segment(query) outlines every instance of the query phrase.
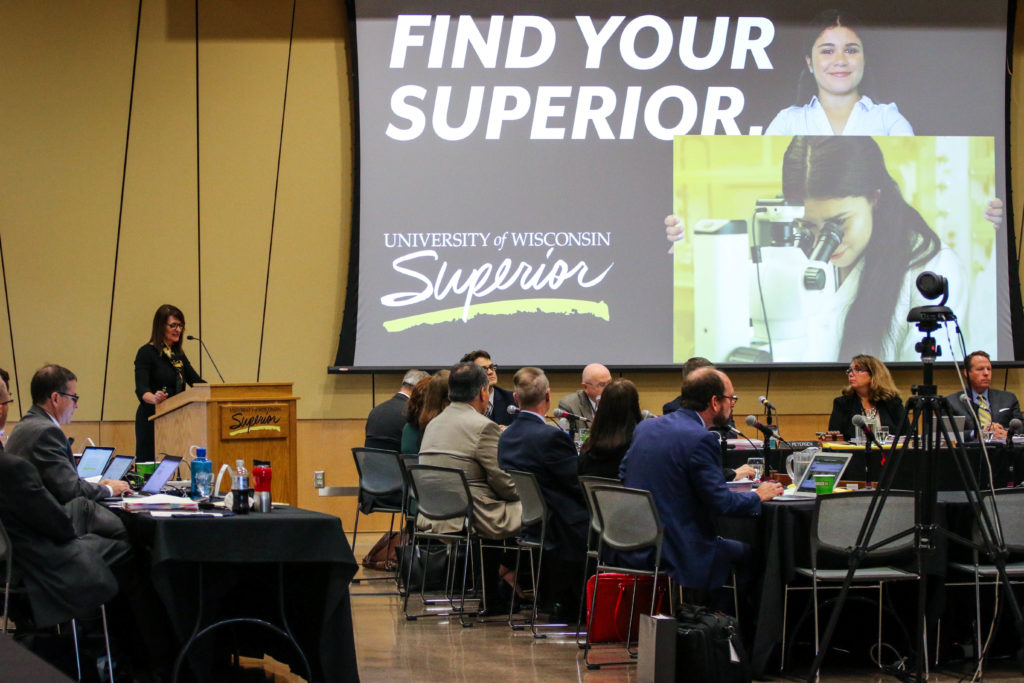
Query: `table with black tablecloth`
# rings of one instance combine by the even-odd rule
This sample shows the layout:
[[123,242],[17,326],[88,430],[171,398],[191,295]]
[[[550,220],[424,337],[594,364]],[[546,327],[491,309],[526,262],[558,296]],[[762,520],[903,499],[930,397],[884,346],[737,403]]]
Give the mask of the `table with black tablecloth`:
[[[280,625],[278,584],[283,587],[284,608],[288,626],[309,662],[315,680],[358,681],[348,585],[358,568],[338,517],[289,507],[275,507],[272,513],[218,517],[154,517],[146,513],[122,513],[132,543],[141,558],[172,625],[179,649],[189,638],[196,622],[200,575],[204,584],[203,626],[221,619],[240,616],[262,619]],[[246,655],[267,654],[301,672],[301,662],[291,643],[269,630],[243,626],[224,629],[197,643],[189,652],[188,663],[193,675],[206,679],[212,667],[223,664],[227,652],[238,651]]]

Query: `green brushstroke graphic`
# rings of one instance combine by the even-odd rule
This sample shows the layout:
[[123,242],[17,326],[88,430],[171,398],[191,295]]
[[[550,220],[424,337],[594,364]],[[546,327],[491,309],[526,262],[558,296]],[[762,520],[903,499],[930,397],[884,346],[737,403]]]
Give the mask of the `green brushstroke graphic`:
[[[521,313],[543,313],[569,315],[591,315],[606,321],[610,320],[608,305],[602,301],[598,302],[573,299],[547,298],[529,298],[516,300],[477,304],[471,305],[466,315],[466,321],[481,315],[513,315]],[[421,325],[433,325],[461,321],[466,308],[458,307],[385,321],[383,324],[387,332],[399,332]]]

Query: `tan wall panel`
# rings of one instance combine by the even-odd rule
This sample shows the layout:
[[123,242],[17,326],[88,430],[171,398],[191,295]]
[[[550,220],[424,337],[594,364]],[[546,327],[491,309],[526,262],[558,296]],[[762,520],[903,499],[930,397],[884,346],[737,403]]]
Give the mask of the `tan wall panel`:
[[137,4],[120,2],[62,3],[7,3],[0,18],[0,57],[5,65],[0,86],[4,100],[4,125],[0,127],[0,146],[5,155],[0,185],[0,205],[4,206],[3,244],[14,341],[21,382],[18,408],[28,407],[27,378],[44,361],[58,362],[74,369],[81,379],[79,414],[86,419],[99,417],[120,193]]
[[[192,332],[203,337],[227,382],[256,381],[284,94],[291,4],[285,2],[241,3],[211,2],[199,4],[199,90],[201,298],[202,318]],[[220,38],[226,26],[250,26],[263,39]],[[203,377],[216,382],[217,377],[212,365],[202,362]],[[306,326],[292,331],[297,335],[307,335]],[[291,377],[267,377],[286,381]]]
[[[284,379],[294,382],[296,395],[304,397],[297,406],[300,418],[364,417],[370,400],[360,393],[369,385],[369,376],[353,382],[326,376],[326,367],[333,361],[341,321],[349,250],[348,235],[352,209],[349,177],[352,173],[351,128],[348,115],[349,97],[343,28],[343,7],[336,2],[299,2],[296,13],[295,40],[291,60],[276,219],[267,304],[267,319],[261,363],[259,380]],[[316,31],[316,27],[334,27],[335,34],[314,40],[302,37]],[[358,387],[355,400],[346,395],[354,384]]]
[[[139,403],[134,394],[133,361],[137,349],[149,339],[152,317],[157,307],[168,302],[180,307],[185,315],[189,332],[198,331],[198,263],[195,92],[195,53],[193,41],[167,41],[167,1],[159,0],[143,2],[126,176],[124,209],[118,257],[104,413],[104,420],[131,420]],[[194,363],[199,361],[199,345],[186,341],[183,348]]]

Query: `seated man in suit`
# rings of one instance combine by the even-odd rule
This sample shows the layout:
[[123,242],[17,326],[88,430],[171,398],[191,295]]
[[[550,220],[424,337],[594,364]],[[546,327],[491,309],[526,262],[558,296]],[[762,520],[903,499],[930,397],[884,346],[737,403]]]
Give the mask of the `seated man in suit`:
[[78,404],[77,378],[70,370],[58,365],[46,365],[36,372],[31,381],[31,395],[34,404],[13,429],[6,446],[7,453],[25,458],[34,465],[48,491],[63,505],[80,496],[93,501],[131,491],[125,481],[104,480],[97,484],[85,481],[78,476],[70,445],[60,426],[70,423]]
[[425,371],[410,369],[405,373],[399,390],[395,395],[372,409],[369,414],[366,422],[364,447],[401,452],[401,436],[406,420],[406,409],[413,387],[423,378],[429,376]]
[[966,431],[989,433],[998,438],[1005,438],[1010,421],[1014,419],[1024,420],[1016,397],[1013,393],[990,388],[992,377],[992,367],[989,354],[979,350],[971,353],[966,357],[963,370],[968,392],[956,392],[946,397],[953,415],[967,415]]
[[[449,377],[449,405],[427,425],[423,436],[419,457],[419,464],[462,469],[465,473],[473,500],[475,531],[485,539],[505,539],[517,533],[521,527],[522,509],[514,482],[509,475],[499,468],[497,454],[500,426],[483,415],[490,401],[488,372],[478,363],[464,362],[452,367]],[[497,552],[485,552],[483,574],[488,590],[500,578],[510,573]],[[437,522],[420,518],[416,522],[422,528],[441,533],[458,531],[460,526],[450,521]],[[488,596],[488,611],[498,613],[508,608]]]
[[512,421],[515,415],[508,413],[508,407],[515,405],[513,393],[498,386],[498,366],[494,364],[489,353],[482,349],[467,353],[461,358],[460,363],[472,362],[483,368],[487,373],[489,392],[488,402],[483,414],[502,427],[507,427]]
[[[626,486],[651,491],[664,529],[662,557],[669,575],[691,593],[683,599],[699,603],[709,600],[707,593],[723,586],[733,565],[744,564],[750,549],[738,541],[724,539],[716,535],[715,520],[717,516],[754,516],[760,514],[762,502],[781,494],[783,486],[773,481],[763,482],[756,491],[738,492],[729,490],[719,462],[719,444],[717,436],[709,431],[710,427],[725,425],[731,416],[735,398],[731,381],[725,374],[712,368],[704,368],[691,373],[683,384],[681,409],[663,417],[639,423],[619,474]],[[738,580],[747,579],[738,567]]]
[[611,381],[610,371],[602,364],[589,364],[583,369],[581,389],[560,399],[557,407],[570,413],[592,421],[604,389]]
[[545,417],[551,406],[549,380],[541,369],[533,367],[520,368],[514,377],[515,397],[521,410],[514,421],[501,435],[498,445],[498,461],[503,470],[527,471],[535,475],[548,509],[544,564],[548,569],[542,576],[539,598],[546,611],[555,614],[557,618],[570,618],[577,613],[580,587],[578,577],[583,571],[589,516],[577,476],[578,456],[571,438],[563,431],[547,423]]

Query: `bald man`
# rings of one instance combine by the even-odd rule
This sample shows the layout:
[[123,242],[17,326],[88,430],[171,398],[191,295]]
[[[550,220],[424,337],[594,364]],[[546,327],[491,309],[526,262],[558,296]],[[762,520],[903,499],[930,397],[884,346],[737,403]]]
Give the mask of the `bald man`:
[[582,388],[573,393],[562,398],[558,404],[558,408],[592,421],[598,404],[604,389],[611,381],[610,371],[602,364],[590,364],[585,367],[582,374]]

